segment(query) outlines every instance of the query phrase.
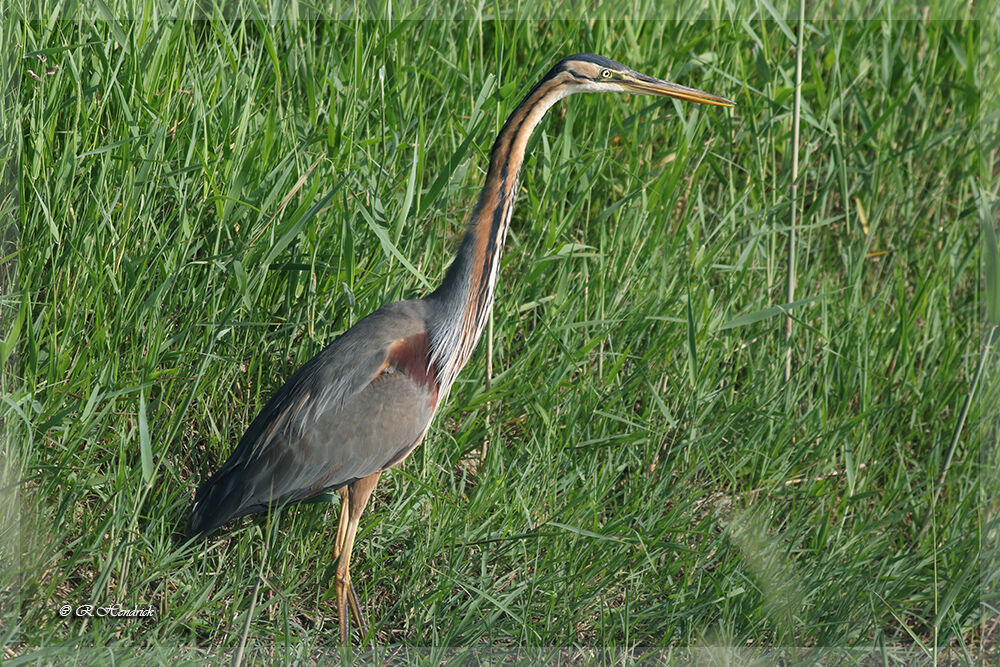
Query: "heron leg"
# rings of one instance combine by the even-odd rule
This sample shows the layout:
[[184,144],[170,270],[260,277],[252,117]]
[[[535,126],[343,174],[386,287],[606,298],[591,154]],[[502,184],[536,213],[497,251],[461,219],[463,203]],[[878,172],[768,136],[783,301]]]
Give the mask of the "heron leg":
[[[337,491],[341,498],[341,509],[333,556],[338,561],[343,550],[344,542],[346,537],[349,519],[350,495],[348,486],[344,486]],[[350,596],[349,601],[352,613],[356,621],[362,629],[363,632],[367,632],[360,609],[359,600],[355,589],[352,583],[349,587]]]
[[349,511],[349,487],[345,486],[337,490],[341,499],[339,523],[334,549],[334,559],[338,559],[342,550],[344,539],[346,535]]
[[[363,633],[367,633],[367,627],[352,583],[349,569],[354,540],[361,515],[379,478],[380,472],[353,482],[347,491],[344,506],[341,517],[342,526],[346,515],[346,526],[343,530],[343,539],[338,551],[339,559],[336,571],[335,588],[337,596],[339,626],[342,644],[348,642],[348,612],[352,615]],[[341,530],[338,528],[338,542],[340,542]]]

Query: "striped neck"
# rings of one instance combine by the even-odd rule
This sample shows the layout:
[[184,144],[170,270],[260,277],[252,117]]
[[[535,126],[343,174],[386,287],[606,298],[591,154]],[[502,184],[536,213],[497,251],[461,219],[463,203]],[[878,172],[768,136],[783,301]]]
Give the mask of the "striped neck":
[[516,198],[526,145],[531,134],[551,105],[574,91],[567,85],[566,74],[554,68],[525,97],[506,121],[493,146],[487,176],[457,254],[442,283],[427,299],[434,307],[434,315],[430,324],[432,362],[437,368],[437,376],[441,384],[439,394],[443,397],[460,371],[471,356],[486,325],[494,296],[498,269]]

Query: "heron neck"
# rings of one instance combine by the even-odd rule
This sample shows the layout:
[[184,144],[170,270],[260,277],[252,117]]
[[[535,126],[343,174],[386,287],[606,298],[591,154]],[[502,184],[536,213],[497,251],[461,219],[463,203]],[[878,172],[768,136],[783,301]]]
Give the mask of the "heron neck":
[[555,102],[570,93],[555,77],[547,76],[528,93],[507,120],[493,145],[487,176],[458,251],[441,284],[428,298],[434,305],[434,320],[431,324],[432,363],[436,364],[443,395],[472,354],[486,325],[493,301],[498,270],[519,185],[519,177],[529,137],[546,112]]

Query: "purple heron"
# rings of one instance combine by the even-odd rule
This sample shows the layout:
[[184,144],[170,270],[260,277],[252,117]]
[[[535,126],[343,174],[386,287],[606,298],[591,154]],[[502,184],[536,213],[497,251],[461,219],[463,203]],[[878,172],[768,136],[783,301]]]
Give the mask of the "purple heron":
[[493,145],[486,179],[456,255],[439,287],[423,299],[388,303],[358,322],[294,373],[258,414],[226,462],[197,489],[187,533],[202,537],[236,518],[337,490],[341,497],[341,511],[334,549],[337,565],[335,583],[341,640],[348,641],[348,611],[364,633],[366,628],[350,574],[350,562],[359,520],[382,471],[401,463],[423,439],[435,413],[477,345],[492,306],[499,265],[514,206],[528,138],[551,105],[570,94],[586,92],[618,92],[665,96],[708,105],[733,106],[727,99],[641,74],[606,57],[580,53],[561,60],[530,90],[508,118]]

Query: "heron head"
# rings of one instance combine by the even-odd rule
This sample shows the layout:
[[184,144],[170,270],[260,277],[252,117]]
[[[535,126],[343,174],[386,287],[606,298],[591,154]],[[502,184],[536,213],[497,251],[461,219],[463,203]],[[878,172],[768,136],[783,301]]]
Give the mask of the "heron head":
[[659,79],[639,73],[624,65],[610,59],[592,54],[581,53],[570,56],[559,62],[552,70],[547,78],[559,76],[568,88],[567,94],[571,92],[623,92],[636,94],[666,96],[697,103],[721,106],[734,106],[734,102],[722,97]]

